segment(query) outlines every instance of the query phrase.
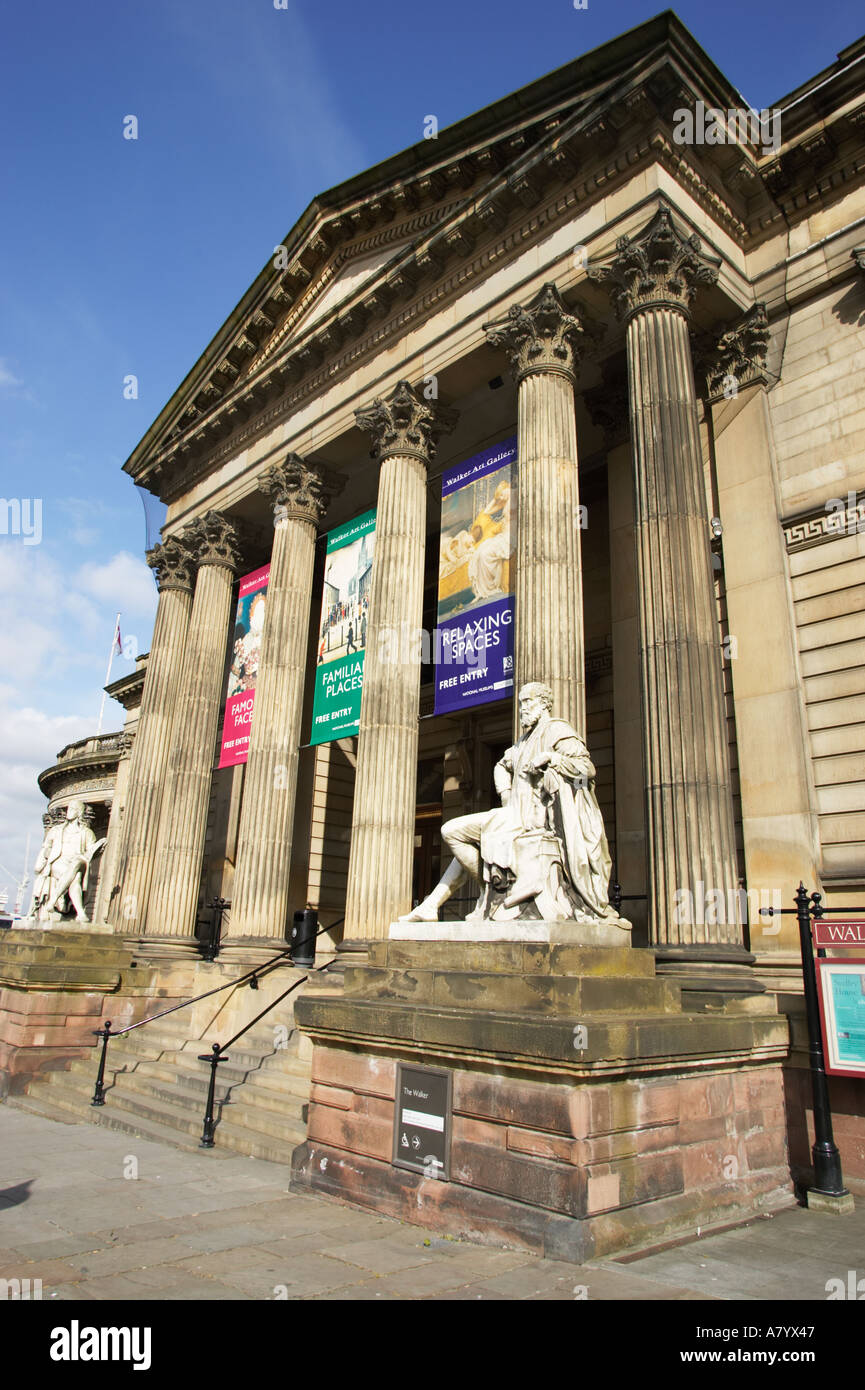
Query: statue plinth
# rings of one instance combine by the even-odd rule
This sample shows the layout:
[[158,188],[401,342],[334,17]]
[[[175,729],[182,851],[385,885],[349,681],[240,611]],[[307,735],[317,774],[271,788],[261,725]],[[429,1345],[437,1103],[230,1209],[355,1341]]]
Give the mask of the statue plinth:
[[498,942],[562,944],[606,948],[631,947],[631,924],[623,918],[613,918],[594,922],[580,922],[569,919],[496,921],[490,920],[449,921],[422,923],[400,920],[390,925],[387,939],[395,941],[438,942]]
[[86,918],[82,920],[57,913],[42,918],[34,916],[16,920],[14,924],[15,930],[37,930],[43,932],[59,931],[77,933],[89,933],[114,935],[114,929],[109,923],[94,921]]
[[[787,1020],[778,1016],[774,1001],[716,999],[711,1012],[684,1012],[678,985],[656,974],[654,951],[633,948],[623,928],[561,921],[505,922],[395,923],[387,940],[370,940],[366,959],[346,957],[343,991],[308,991],[296,1002],[296,1023],[314,1042],[307,1140],[292,1155],[292,1190],[325,1195],[449,1235],[523,1248],[576,1263],[675,1238],[791,1205],[795,1201],[786,1158],[782,1065],[789,1046]],[[446,1118],[447,1181],[433,1167],[413,1172],[397,1160],[406,1123],[400,1066],[447,1076],[450,1104]],[[600,931],[618,933],[618,947],[597,944]]]

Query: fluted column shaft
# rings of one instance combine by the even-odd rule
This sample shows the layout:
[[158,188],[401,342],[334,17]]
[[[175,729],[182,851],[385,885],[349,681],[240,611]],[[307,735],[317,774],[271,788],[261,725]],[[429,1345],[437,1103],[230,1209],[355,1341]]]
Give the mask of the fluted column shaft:
[[[514,305],[505,320],[484,325],[489,343],[507,352],[518,387],[518,504],[515,597],[515,695],[527,682],[544,682],[552,688],[554,713],[585,732],[585,686],[577,443],[575,418],[574,381],[584,329],[578,317],[568,311],[554,282],[547,282],[526,306]],[[517,704],[513,702],[515,736],[519,735]]]
[[583,621],[577,448],[573,381],[568,375],[550,371],[525,374],[518,387],[518,512],[515,599],[515,692],[528,682],[545,681],[553,691],[553,711],[580,731],[585,732],[584,626]]
[[368,939],[386,935],[388,925],[411,907],[418,738],[418,709],[421,652],[419,642],[400,643],[399,660],[387,660],[390,634],[421,629],[426,521],[426,466],[418,457],[397,455],[382,460],[378,493],[375,546],[363,680],[346,907],[345,936]]
[[292,454],[287,464],[269,471],[260,485],[276,497],[274,538],[267,592],[266,610],[243,793],[228,939],[246,937],[283,939],[289,903],[289,882],[310,608],[311,604],[317,524],[326,507],[321,476]]
[[[229,617],[231,609],[233,576],[237,563],[231,527],[212,512],[203,521],[219,528],[219,546],[208,543],[204,553],[200,554],[172,741],[163,812],[160,822],[156,869],[147,923],[148,935],[185,938],[194,936],[207,815],[222,687]],[[230,554],[213,552],[229,550]]]
[[415,822],[421,641],[394,642],[394,634],[421,634],[426,522],[427,463],[434,453],[433,435],[454,425],[456,413],[418,401],[408,383],[402,381],[389,399],[357,414],[358,424],[375,435],[380,465],[375,542],[360,717],[344,937],[369,939],[385,937],[390,923],[410,908]]
[[107,908],[108,919],[119,931],[139,932],[144,928],[154,871],[159,823],[169,759],[171,731],[178,700],[184,652],[192,602],[193,569],[191,556],[178,540],[172,539],[148,553],[148,562],[156,571],[160,594],[147,665],[138,724],[132,750],[126,803],[121,821],[115,887]]
[[[687,320],[676,308],[645,308],[629,321],[627,334],[636,508],[636,528],[649,865],[650,933],[654,942],[672,944],[704,942],[741,943],[737,891],[738,882],[720,650]],[[711,892],[722,894],[711,914],[699,908]],[[718,923],[704,923],[705,916],[721,917]]]
[[700,286],[717,282],[719,261],[703,251],[699,237],[680,231],[663,199],[654,215],[637,237],[621,236],[611,262],[589,268],[589,278],[607,287],[619,316],[626,321],[632,451],[635,483],[635,520],[643,734],[647,813],[649,929],[652,943],[671,950],[702,946],[741,948],[741,924],[719,632],[712,575],[708,520],[689,337],[690,305]]

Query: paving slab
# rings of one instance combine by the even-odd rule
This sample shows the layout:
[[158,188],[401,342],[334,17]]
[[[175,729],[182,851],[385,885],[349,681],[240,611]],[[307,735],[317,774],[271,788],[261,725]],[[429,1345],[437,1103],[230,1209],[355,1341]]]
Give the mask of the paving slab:
[[[865,1267],[865,1192],[851,1218],[793,1208],[741,1227],[641,1255],[593,1261],[583,1267],[540,1258],[521,1249],[452,1239],[335,1201],[289,1192],[289,1166],[226,1154],[216,1168],[207,1152],[181,1151],[166,1144],[83,1123],[68,1124],[0,1104],[0,1277],[42,1279],[44,1299],[68,1301],[307,1301],[683,1301],[746,1300],[826,1301],[826,1280]],[[136,1158],[138,1177],[126,1177],[129,1157]]]

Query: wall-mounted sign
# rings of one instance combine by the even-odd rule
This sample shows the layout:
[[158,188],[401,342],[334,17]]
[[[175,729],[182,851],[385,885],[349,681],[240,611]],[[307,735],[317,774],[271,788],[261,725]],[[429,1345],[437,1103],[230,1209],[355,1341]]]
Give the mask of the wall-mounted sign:
[[436,648],[435,713],[445,713],[508,697],[513,691],[513,614],[514,550],[516,542],[516,472],[517,442],[515,436],[468,459],[443,473]]
[[813,922],[813,936],[814,944],[819,947],[865,947],[865,920],[832,921],[828,919],[818,919]]
[[317,666],[310,743],[314,745],[354,735],[358,732],[365,651],[367,639],[369,599],[375,538],[375,509],[328,533],[323,594],[318,635]]
[[818,987],[826,1071],[830,1074],[865,1077],[865,957],[848,958],[818,958],[816,962]]
[[270,568],[269,564],[240,578],[235,624],[231,639],[231,653],[220,756],[218,767],[222,768],[247,762],[250,732],[266,605],[266,595]]
[[452,1072],[400,1063],[397,1067],[393,1155],[393,1165],[410,1169],[426,1176],[447,1181],[449,1174],[449,1164],[452,1108]]

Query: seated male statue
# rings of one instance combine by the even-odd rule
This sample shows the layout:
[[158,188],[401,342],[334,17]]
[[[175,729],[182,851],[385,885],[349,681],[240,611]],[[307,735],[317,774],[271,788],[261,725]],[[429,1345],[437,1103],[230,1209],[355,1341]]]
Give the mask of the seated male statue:
[[453,819],[442,826],[442,838],[455,857],[436,887],[403,921],[436,922],[440,908],[470,876],[480,884],[481,896],[466,920],[563,919],[585,923],[609,922],[628,927],[608,901],[611,858],[594,789],[596,772],[583,739],[566,721],[551,716],[552,692],[546,684],[535,682],[523,686],[518,696],[522,735],[495,767],[494,778],[502,807]]

